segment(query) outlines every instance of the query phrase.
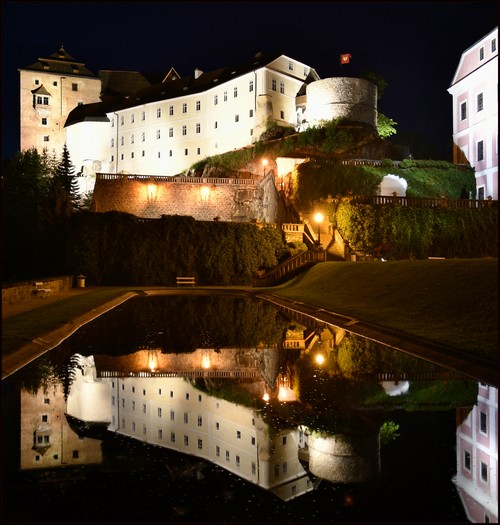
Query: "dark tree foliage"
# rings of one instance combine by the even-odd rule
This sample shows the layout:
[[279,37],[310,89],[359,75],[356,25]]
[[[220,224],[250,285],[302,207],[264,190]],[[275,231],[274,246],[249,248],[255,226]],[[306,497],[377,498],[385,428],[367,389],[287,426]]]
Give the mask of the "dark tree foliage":
[[60,184],[71,200],[75,209],[78,209],[80,203],[79,190],[77,180],[75,173],[75,168],[70,158],[70,154],[67,148],[66,143],[64,145],[61,159],[56,168],[54,176],[54,184]]

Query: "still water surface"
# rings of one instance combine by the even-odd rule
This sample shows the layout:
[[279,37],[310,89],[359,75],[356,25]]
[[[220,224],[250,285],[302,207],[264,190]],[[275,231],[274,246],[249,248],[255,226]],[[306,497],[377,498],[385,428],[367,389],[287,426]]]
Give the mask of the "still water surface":
[[2,383],[3,475],[3,523],[244,523],[330,523],[341,522],[386,523],[417,522],[466,523],[472,520],[467,496],[457,485],[481,484],[486,496],[473,509],[493,521],[496,503],[487,485],[497,478],[488,463],[489,480],[475,480],[474,466],[463,469],[462,425],[472,425],[479,400],[497,390],[305,316],[250,299],[183,295],[135,297],[84,326],[59,346]]

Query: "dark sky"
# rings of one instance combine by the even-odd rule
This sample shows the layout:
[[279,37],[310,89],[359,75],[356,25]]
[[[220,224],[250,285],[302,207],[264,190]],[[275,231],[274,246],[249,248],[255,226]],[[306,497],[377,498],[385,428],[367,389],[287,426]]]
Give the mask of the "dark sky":
[[[380,111],[397,122],[397,132],[412,131],[426,136],[446,155],[451,157],[452,118],[451,97],[447,92],[463,51],[498,26],[498,1],[422,1],[418,2],[398,1],[213,1],[90,1],[70,1],[2,1],[2,158],[13,155],[19,148],[19,67],[26,67],[38,59],[56,52],[62,43],[68,53],[96,73],[100,69],[137,70],[151,72],[167,72],[173,65],[180,75],[192,75],[196,66],[205,71],[246,61],[259,51],[279,51],[316,69],[321,78],[332,76],[356,76],[365,71],[371,71],[383,77],[389,85],[378,107]],[[351,63],[340,67],[339,60],[340,53],[351,53]]]

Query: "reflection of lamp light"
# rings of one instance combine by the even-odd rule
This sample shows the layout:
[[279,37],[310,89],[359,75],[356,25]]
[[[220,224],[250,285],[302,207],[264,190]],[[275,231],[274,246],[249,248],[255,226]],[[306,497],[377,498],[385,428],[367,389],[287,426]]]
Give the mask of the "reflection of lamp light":
[[320,226],[323,221],[324,217],[322,213],[320,212],[319,212],[315,214],[314,219],[317,224],[318,224],[318,245],[321,245],[320,234]]
[[158,350],[151,350],[149,351],[148,352],[148,367],[153,374],[158,368]]
[[148,183],[147,189],[148,201],[151,202],[155,200],[156,200],[157,187],[156,184],[152,183],[150,183],[149,185]]
[[267,159],[263,159],[262,162],[263,170],[263,174],[265,178],[266,172],[266,166],[268,165],[268,161]]
[[201,200],[207,202],[209,198],[210,192],[210,188],[207,186],[202,186],[200,189]]
[[318,365],[322,365],[323,364],[325,359],[323,355],[321,354],[317,354],[315,357],[315,361]]

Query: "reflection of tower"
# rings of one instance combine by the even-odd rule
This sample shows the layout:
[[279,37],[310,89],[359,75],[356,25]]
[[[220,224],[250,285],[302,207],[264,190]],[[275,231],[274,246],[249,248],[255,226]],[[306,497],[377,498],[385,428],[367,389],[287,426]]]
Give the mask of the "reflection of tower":
[[101,440],[86,438],[82,438],[71,429],[65,416],[65,399],[62,385],[55,385],[45,389],[41,387],[34,396],[26,391],[21,391],[21,418],[20,469],[34,469],[102,463]]
[[[498,389],[480,383],[478,389],[478,398],[476,404],[457,428],[457,474],[453,479],[463,504],[468,519],[474,523],[498,522]],[[457,420],[461,414],[461,409],[457,410]]]

